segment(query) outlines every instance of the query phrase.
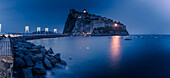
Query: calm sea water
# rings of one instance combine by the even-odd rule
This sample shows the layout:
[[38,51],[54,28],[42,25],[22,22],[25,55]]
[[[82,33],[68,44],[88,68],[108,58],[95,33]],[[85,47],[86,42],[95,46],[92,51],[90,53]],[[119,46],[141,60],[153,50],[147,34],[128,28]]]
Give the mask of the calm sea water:
[[[170,78],[170,36],[152,36],[146,35],[148,36],[139,36],[136,38],[137,36],[131,36],[133,40],[124,40],[123,37],[118,36],[114,36],[92,37],[66,37],[46,39],[33,40],[29,41],[32,42],[36,44],[37,45],[42,45],[46,47],[47,48],[52,47],[55,53],[61,53],[62,58],[68,63],[67,67],[64,69],[59,69],[55,68],[51,70],[48,70],[46,77],[49,78],[102,78]],[[69,58],[71,55],[72,59],[70,60]]]

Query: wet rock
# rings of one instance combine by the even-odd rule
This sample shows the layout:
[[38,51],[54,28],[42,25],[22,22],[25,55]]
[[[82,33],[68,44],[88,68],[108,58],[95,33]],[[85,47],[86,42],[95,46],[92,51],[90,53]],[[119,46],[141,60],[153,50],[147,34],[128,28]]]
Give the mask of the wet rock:
[[14,57],[24,57],[25,55],[23,53],[19,52],[15,52],[14,55]]
[[45,58],[43,62],[45,67],[45,68],[50,69],[52,68],[52,65],[50,61],[46,58]]
[[57,58],[52,57],[47,57],[47,58],[51,63],[53,67],[56,63],[60,62],[56,59]]
[[33,62],[35,63],[43,60],[43,55],[41,54],[36,54],[31,56]]
[[18,48],[20,46],[16,45],[14,46],[12,47],[14,48]]
[[34,46],[33,44],[29,43],[28,42],[26,47],[25,45],[25,48],[30,49]]
[[44,48],[42,48],[39,50],[43,53],[46,53],[48,51]]
[[27,66],[30,67],[34,65],[32,61],[30,56],[28,55],[22,58],[25,60]]
[[66,67],[67,64],[65,60],[61,60],[60,64],[63,65],[65,65]]
[[17,68],[21,68],[25,67],[26,64],[21,57],[16,57],[14,60],[14,67]]
[[30,52],[36,53],[40,53],[41,52],[40,49],[30,49]]
[[22,52],[24,52],[28,50],[28,49],[21,47],[19,48],[18,49]]
[[23,68],[22,70],[24,74],[25,78],[33,78],[32,72],[30,67],[26,67],[28,68]]
[[54,67],[59,68],[63,68],[63,66],[61,64],[57,63],[54,65]]
[[41,45],[36,46],[32,47],[34,49],[40,49],[44,46]]
[[47,54],[54,54],[54,53],[51,47],[50,47],[48,51],[47,50]]
[[60,53],[58,53],[54,55],[55,58],[60,62],[61,62]]
[[34,74],[36,74],[45,75],[46,73],[46,71],[44,67],[43,68],[43,63],[41,62],[37,62],[33,68],[32,69]]

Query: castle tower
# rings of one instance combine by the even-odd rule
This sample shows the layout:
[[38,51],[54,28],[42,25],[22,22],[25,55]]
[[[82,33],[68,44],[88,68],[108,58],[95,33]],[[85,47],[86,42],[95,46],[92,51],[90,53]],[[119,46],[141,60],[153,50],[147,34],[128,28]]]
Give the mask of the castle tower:
[[29,33],[29,26],[25,26],[25,33]]

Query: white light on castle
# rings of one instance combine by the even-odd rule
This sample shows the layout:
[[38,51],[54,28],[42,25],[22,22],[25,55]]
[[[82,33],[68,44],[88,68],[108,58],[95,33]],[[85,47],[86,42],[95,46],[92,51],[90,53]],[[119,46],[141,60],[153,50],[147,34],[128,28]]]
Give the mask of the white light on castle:
[[84,8],[83,13],[87,13],[87,12]]
[[1,32],[1,23],[0,25],[0,34]]
[[113,25],[116,27],[119,25],[116,23]]
[[45,32],[48,32],[48,28],[45,28]]
[[57,29],[54,29],[54,33],[57,33]]
[[29,26],[25,26],[25,33],[28,33],[29,31]]
[[41,27],[37,27],[37,32],[40,32],[41,31]]

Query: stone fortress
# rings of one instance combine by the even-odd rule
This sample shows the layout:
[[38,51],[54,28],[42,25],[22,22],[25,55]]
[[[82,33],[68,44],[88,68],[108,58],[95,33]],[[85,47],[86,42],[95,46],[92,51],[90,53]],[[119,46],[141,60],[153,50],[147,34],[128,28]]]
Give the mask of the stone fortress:
[[79,12],[73,9],[71,9],[65,24],[65,27],[63,33],[65,34],[76,35],[80,36],[81,35],[92,35],[96,36],[94,35],[100,36],[100,35],[104,36],[111,35],[129,35],[128,31],[126,30],[126,26],[123,24],[119,22],[114,21],[105,17],[99,16],[100,15],[89,14],[85,9],[81,12]]

